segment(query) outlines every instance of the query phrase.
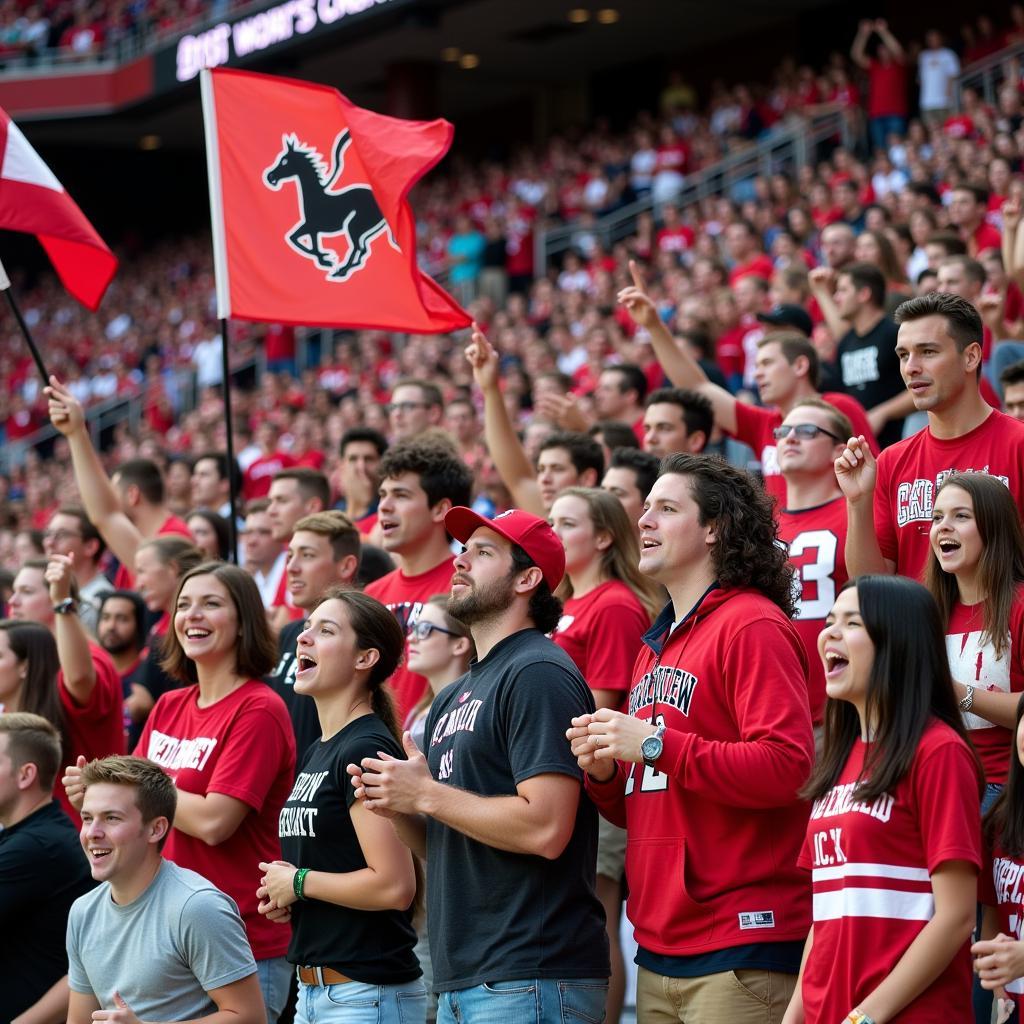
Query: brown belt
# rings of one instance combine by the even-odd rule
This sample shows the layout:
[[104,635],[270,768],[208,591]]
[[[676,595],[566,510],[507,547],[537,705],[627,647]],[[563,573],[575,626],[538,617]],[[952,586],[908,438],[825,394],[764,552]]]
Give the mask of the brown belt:
[[329,967],[297,967],[296,972],[298,980],[308,986],[322,987],[329,985],[350,983],[354,980]]

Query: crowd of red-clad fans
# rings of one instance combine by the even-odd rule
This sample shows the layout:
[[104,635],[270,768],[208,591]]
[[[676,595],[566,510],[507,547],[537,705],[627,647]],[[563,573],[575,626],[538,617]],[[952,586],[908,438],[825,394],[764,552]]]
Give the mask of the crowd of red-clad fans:
[[[232,324],[234,466],[230,462],[209,242],[196,236],[129,253],[98,314],[83,313],[48,277],[19,288],[25,317],[58,380],[45,390],[13,329],[0,338],[0,425],[7,470],[0,480],[0,874],[0,982],[0,1012],[18,1022],[158,1019],[137,973],[174,961],[174,984],[230,1010],[232,984],[250,979],[239,1022],[277,1024],[296,976],[295,1020],[461,1020],[494,1019],[494,1005],[515,997],[517,1021],[620,1020],[627,973],[618,933],[625,887],[636,938],[637,1019],[768,1022],[1005,1021],[1024,998],[1024,703],[1024,224],[1024,77],[1007,53],[994,105],[957,81],[963,65],[1024,41],[1024,5],[1012,5],[1005,30],[981,15],[953,50],[934,29],[912,46],[880,19],[861,21],[849,52],[814,70],[784,63],[767,86],[717,86],[704,106],[681,75],[621,134],[601,125],[480,166],[457,159],[414,192],[422,262],[466,305],[479,329],[450,337]],[[827,104],[844,111],[848,128],[794,175],[761,175],[693,205],[680,202],[682,184],[721,156]],[[180,870],[194,890],[227,892],[218,928],[242,949],[230,975],[174,936],[177,911],[146,932],[146,910]],[[96,790],[145,789],[146,767],[102,758],[131,750],[175,780],[174,798],[97,812]],[[605,244],[599,218],[635,199],[650,199],[623,240]],[[557,224],[573,232],[570,251],[539,266],[539,232]],[[23,771],[31,747],[63,750],[63,772]],[[113,935],[152,942],[137,958],[105,955]],[[43,849],[68,855],[63,887],[38,859]],[[426,917],[417,909],[415,855],[427,858]],[[128,419],[88,419],[122,402]]]

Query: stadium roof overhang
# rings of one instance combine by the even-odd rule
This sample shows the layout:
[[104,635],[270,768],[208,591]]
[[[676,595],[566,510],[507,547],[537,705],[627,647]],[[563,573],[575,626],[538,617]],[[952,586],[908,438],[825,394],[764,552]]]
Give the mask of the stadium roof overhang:
[[431,82],[433,112],[453,119],[483,111],[532,92],[583,80],[587,75],[666,55],[688,54],[699,66],[702,48],[788,22],[817,8],[836,5],[836,0],[733,0],[727,5],[698,0],[295,0],[280,0],[246,9],[244,16],[172,39],[155,52],[120,65],[89,69],[70,66],[57,73],[0,75],[0,105],[21,121],[32,121],[31,138],[41,144],[137,145],[142,136],[158,137],[163,145],[188,148],[202,145],[196,70],[205,62],[279,73],[335,85],[357,102],[381,110],[389,109],[389,82],[397,66],[417,67]]

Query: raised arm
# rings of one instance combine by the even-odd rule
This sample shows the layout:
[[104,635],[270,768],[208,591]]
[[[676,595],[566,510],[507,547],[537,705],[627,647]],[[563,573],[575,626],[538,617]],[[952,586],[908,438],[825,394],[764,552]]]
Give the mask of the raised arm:
[[846,498],[848,518],[845,558],[849,577],[870,573],[895,573],[895,564],[882,555],[874,522],[874,495],[877,473],[877,465],[864,437],[856,438],[850,438],[842,454],[835,462],[835,471],[838,483]]
[[851,58],[858,67],[866,69],[871,65],[866,52],[866,45],[874,29],[874,23],[868,19],[860,21],[851,49]]
[[547,515],[536,480],[536,471],[525,451],[505,406],[499,385],[499,356],[481,330],[474,324],[471,344],[466,349],[465,353],[473,372],[474,379],[484,398],[485,440],[498,472],[511,493],[517,507],[542,517]]
[[810,271],[808,278],[810,289],[820,308],[836,345],[849,329],[849,324],[840,316],[838,308],[833,298],[836,284],[836,272],[828,267],[817,267]]
[[49,417],[54,427],[68,439],[75,479],[87,514],[110,549],[123,565],[131,569],[134,565],[136,551],[143,538],[123,510],[119,496],[108,476],[90,438],[81,404],[55,377],[50,376],[50,386],[43,390],[49,400]]
[[678,345],[659,316],[655,305],[646,290],[638,265],[632,259],[629,265],[634,284],[620,291],[617,299],[627,310],[636,324],[646,330],[650,336],[653,349],[664,372],[676,387],[693,390],[707,397],[711,403],[715,422],[728,433],[735,433],[737,425],[736,400],[732,394],[709,380],[699,364],[685,348]]
[[[76,612],[55,615],[55,637],[59,661],[63,674],[64,685],[77,704],[83,707],[89,703],[96,685],[97,677],[90,649],[88,636]],[[55,606],[70,598],[73,575],[73,557],[54,553],[50,558],[44,575],[49,588],[49,596]]]
[[897,62],[902,63],[905,59],[905,53],[901,44],[892,33],[884,19],[875,19],[874,28],[884,44]]

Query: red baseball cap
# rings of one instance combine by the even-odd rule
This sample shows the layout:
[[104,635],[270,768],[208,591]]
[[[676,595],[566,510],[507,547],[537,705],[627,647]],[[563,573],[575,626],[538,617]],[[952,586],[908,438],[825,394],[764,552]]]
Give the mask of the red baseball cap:
[[558,586],[563,577],[565,569],[565,557],[563,545],[549,524],[543,519],[519,509],[513,509],[500,513],[493,519],[489,519],[466,507],[457,506],[450,509],[445,516],[445,528],[455,539],[465,544],[477,529],[483,527],[492,530],[511,542],[520,546],[541,570],[545,580],[552,591]]

